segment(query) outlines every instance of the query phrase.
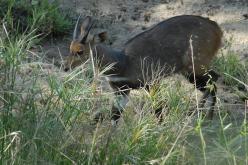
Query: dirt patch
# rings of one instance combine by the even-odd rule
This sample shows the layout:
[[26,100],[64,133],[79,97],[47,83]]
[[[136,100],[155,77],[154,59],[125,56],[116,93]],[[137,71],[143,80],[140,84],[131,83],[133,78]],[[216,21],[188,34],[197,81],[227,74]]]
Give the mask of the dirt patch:
[[[86,0],[82,1],[78,0],[63,0],[60,7],[67,10],[76,12],[74,20],[75,18],[75,22],[80,12],[83,17],[89,15],[95,19],[95,25],[93,33],[106,30],[108,32],[110,43],[114,48],[122,48],[125,42],[134,36],[143,31],[147,28],[163,20],[177,15],[188,14],[199,15],[210,18],[210,19],[215,21],[222,27],[224,34],[224,40],[227,40],[231,42],[231,50],[235,51],[242,56],[246,55],[248,51],[248,33],[247,29],[248,25],[248,20],[246,16],[248,13],[248,2],[243,0],[221,0],[217,1],[213,0],[142,0],[135,1],[131,0]],[[65,50],[66,44],[68,48],[71,35],[66,38],[58,39],[50,43],[46,43],[45,49],[49,51],[48,49],[55,47]],[[56,55],[52,55],[49,53],[48,57],[56,57]],[[68,54],[68,50],[62,53],[62,55]]]

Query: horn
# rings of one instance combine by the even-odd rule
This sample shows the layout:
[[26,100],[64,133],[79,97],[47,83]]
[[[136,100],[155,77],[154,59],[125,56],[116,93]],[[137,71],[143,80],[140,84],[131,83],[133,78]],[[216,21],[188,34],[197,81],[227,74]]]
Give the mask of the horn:
[[74,29],[73,36],[73,40],[76,40],[77,36],[77,32],[79,20],[80,20],[81,14],[80,14],[78,18]]
[[88,29],[87,32],[83,38],[82,37],[81,43],[85,43],[89,33],[91,29],[94,24],[94,22],[92,22],[92,23]]

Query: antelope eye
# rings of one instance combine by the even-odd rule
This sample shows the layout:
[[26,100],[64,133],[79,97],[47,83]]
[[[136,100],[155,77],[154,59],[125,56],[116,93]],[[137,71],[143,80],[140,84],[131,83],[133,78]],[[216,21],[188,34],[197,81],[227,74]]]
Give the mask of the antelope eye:
[[77,52],[78,55],[82,55],[83,54],[83,50],[81,50]]

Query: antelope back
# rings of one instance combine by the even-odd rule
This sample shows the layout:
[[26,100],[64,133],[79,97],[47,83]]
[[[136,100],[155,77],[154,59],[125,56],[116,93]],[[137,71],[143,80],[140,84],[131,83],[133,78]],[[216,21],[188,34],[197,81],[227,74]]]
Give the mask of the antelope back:
[[[163,67],[167,67],[171,69],[164,69],[162,74],[165,75],[172,70],[175,72],[191,73],[193,71],[192,60],[192,55],[194,58],[195,75],[200,75],[204,74],[206,69],[215,55],[221,44],[222,32],[217,23],[208,19],[198,16],[184,15],[182,16],[173,17],[158,24],[138,35],[127,42],[124,49],[124,54],[128,56],[129,60],[129,65],[125,75],[129,77],[130,80],[144,80],[144,74],[140,74],[142,70],[146,71],[145,75],[146,75],[148,79],[152,77],[153,72],[151,67],[157,64]],[[190,40],[192,40],[192,51],[191,49]]]

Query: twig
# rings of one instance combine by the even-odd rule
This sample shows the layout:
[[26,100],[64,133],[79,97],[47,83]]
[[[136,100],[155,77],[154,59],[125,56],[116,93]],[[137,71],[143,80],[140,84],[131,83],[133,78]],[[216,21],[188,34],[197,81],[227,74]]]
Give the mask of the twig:
[[198,97],[197,93],[196,80],[194,62],[194,56],[192,42],[192,34],[190,37],[189,43],[190,41],[190,48],[191,54],[192,66],[194,81],[195,91],[196,105],[197,106],[198,118],[200,116],[199,113]]

